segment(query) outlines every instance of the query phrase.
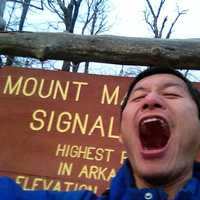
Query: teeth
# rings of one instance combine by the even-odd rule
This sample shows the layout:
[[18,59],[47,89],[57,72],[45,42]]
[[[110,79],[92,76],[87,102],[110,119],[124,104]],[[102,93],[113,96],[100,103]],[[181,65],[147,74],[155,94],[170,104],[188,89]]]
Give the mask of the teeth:
[[167,125],[167,124],[164,120],[159,118],[153,117],[154,118],[150,118],[143,120],[141,124],[143,124],[152,123],[158,121],[156,122],[160,122],[161,125],[164,129]]
[[164,124],[164,121],[162,119],[154,118],[150,118],[146,119],[142,122],[144,123],[148,123],[152,122],[159,121],[163,124]]

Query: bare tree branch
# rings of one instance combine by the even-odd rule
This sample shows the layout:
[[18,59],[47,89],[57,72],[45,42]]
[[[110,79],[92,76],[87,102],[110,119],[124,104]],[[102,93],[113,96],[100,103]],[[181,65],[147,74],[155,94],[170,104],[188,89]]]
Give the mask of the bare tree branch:
[[152,24],[149,20],[149,14],[147,10],[145,11],[144,12],[145,22],[147,23],[152,31],[153,32],[154,32],[154,28]]
[[92,0],[90,3],[90,0],[87,0],[86,4],[87,2],[87,12],[85,21],[83,26],[82,29],[81,33],[84,34],[86,29],[86,28],[91,21],[93,16],[92,14],[91,16],[91,11],[92,5],[94,0]]
[[12,7],[11,12],[9,16],[9,18],[5,29],[7,30],[9,25],[10,25],[11,19],[16,5],[16,2],[14,2]]
[[70,32],[72,33],[74,30],[75,24],[78,16],[79,10],[82,0],[78,0],[76,1],[74,0],[74,11],[72,16],[72,20]]
[[160,4],[158,10],[157,15],[156,15],[154,10],[152,6],[150,1],[148,0],[146,0],[148,7],[150,11],[151,16],[152,14],[153,22],[150,24],[152,25],[152,29],[154,33],[155,38],[158,38],[159,33],[158,28],[158,18],[163,5],[165,1],[163,0],[160,1]]
[[156,17],[158,19],[162,8],[165,2],[165,0],[161,0],[160,3],[159,8],[158,6],[158,11]]
[[154,12],[153,8],[149,0],[146,0],[148,6],[152,15],[155,20],[156,16]]
[[[40,7],[36,6],[37,5],[30,4],[30,7],[37,8],[35,9],[43,10],[44,8],[43,4],[44,6],[43,0],[41,0],[40,3]],[[9,1],[22,4],[26,4],[27,3],[22,0],[6,0]]]
[[[148,6],[146,10],[144,12],[144,17],[145,21],[152,31],[154,35],[155,38],[161,38],[163,35],[164,30],[166,26],[166,22],[168,21],[168,16],[165,16],[163,20],[161,19],[160,15],[163,9],[164,3],[165,5],[166,0],[160,0],[159,6],[158,7],[157,12],[153,9],[152,2],[151,4],[150,0],[146,0],[147,6]],[[170,38],[172,31],[176,23],[181,15],[186,14],[188,10],[185,10],[179,11],[179,9],[177,6],[177,13],[178,13],[176,17],[172,22],[170,27],[166,35],[166,39]],[[162,21],[161,26],[161,28],[159,28],[158,21]],[[152,21],[150,19],[151,17]],[[156,13],[158,14],[155,14]]]
[[166,23],[168,18],[167,16],[166,16],[163,21],[161,28],[159,32],[158,38],[162,38],[162,34]]
[[64,21],[64,17],[63,14],[60,13],[58,9],[57,10],[55,6],[53,2],[52,4],[52,0],[47,0],[47,2],[49,6],[49,7],[46,6],[48,9],[54,13],[56,13],[62,21]]
[[176,23],[181,15],[187,14],[188,10],[181,10],[183,11],[178,11],[178,13],[176,17],[172,23],[170,28],[166,36],[166,39],[170,38],[173,28]]

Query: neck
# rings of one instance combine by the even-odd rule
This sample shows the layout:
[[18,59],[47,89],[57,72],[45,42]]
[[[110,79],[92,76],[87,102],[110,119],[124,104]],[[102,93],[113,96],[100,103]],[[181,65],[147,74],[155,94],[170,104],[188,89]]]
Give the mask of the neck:
[[145,179],[139,177],[135,177],[135,180],[137,188],[163,188],[164,190],[168,195],[168,200],[172,200],[175,196],[177,192],[181,190],[181,189],[192,176],[192,170],[191,172],[184,176],[180,176],[177,178],[167,182],[168,183],[160,184],[153,184],[153,181],[150,182],[145,180]]

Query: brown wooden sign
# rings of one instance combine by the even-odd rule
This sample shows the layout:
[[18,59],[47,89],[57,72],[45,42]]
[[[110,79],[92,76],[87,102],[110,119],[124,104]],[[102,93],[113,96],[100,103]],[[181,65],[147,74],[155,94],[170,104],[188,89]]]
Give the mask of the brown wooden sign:
[[116,173],[117,168],[122,164],[126,154],[118,140],[119,136],[119,118],[120,104],[125,94],[127,86],[130,82],[130,78],[78,74],[70,73],[7,67],[0,70],[0,145],[1,149],[0,158],[0,175],[7,175],[13,178],[26,189],[34,190],[39,189],[64,191],[78,189],[90,189],[99,194],[106,189],[110,180]]
[[39,189],[61,191],[84,189],[92,190],[98,194],[102,192],[107,188],[112,177],[115,176],[117,170],[127,156],[126,153],[118,140],[120,128],[120,105],[126,92],[128,86],[132,78],[78,74],[70,73],[7,67],[0,70],[0,120],[1,124],[0,129],[0,175],[4,175],[12,177],[25,189],[34,190]]

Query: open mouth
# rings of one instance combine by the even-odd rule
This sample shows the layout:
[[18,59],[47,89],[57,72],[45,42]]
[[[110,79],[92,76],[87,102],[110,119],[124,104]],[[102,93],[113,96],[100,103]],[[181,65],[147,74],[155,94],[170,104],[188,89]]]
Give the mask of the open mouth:
[[140,139],[142,146],[144,150],[158,150],[164,148],[167,144],[169,140],[170,136],[170,131],[169,126],[166,120],[160,117],[150,117],[152,118],[148,118],[141,120],[139,125]]

